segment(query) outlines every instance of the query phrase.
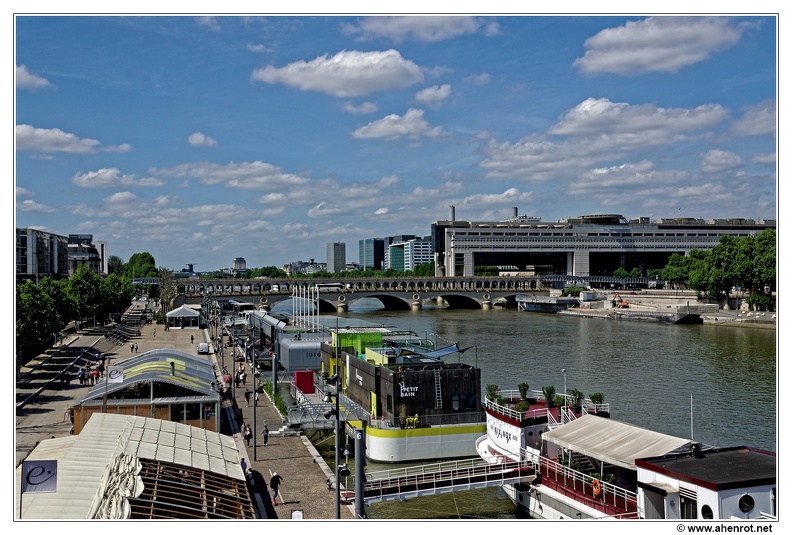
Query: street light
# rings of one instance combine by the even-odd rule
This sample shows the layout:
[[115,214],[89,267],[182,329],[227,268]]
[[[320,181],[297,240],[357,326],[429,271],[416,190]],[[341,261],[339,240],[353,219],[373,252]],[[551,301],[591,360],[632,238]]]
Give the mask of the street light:
[[[327,382],[335,387],[335,407],[324,413],[325,420],[335,416],[335,469],[336,501],[335,505],[336,513],[336,519],[340,519],[340,489],[339,482],[342,470],[340,463],[340,419],[339,388],[341,379],[336,368],[336,375],[328,379]],[[327,402],[332,401],[332,393],[327,392],[323,400]],[[345,464],[343,468],[349,474],[348,468]],[[337,348],[336,349],[336,366],[338,361]]]
[[565,368],[561,370],[563,374],[564,380],[564,394],[566,398],[567,392],[566,372],[567,371]]

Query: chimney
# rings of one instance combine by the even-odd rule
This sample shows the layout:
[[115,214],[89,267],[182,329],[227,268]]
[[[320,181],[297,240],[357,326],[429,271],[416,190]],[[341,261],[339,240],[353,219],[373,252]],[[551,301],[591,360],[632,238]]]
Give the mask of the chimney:
[[455,208],[453,205],[449,207],[449,221],[454,222],[455,220]]

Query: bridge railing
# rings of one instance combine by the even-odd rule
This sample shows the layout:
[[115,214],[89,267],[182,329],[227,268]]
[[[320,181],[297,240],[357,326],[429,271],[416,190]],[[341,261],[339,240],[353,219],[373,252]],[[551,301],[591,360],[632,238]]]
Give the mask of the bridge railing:
[[364,495],[367,500],[383,501],[405,497],[489,486],[502,485],[534,474],[533,464],[526,462],[514,462],[494,464],[493,465],[477,458],[473,459],[453,461],[365,473]]

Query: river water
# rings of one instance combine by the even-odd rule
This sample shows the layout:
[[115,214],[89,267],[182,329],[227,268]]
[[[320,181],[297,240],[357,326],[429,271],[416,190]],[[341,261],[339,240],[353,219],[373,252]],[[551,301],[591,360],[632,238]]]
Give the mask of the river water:
[[[601,391],[610,405],[612,418],[671,435],[721,447],[743,445],[777,451],[777,343],[775,330],[707,325],[674,325],[575,317],[497,309],[492,311],[439,309],[404,312],[377,311],[374,307],[354,306],[344,317],[388,326],[407,329],[471,348],[462,355],[461,361],[482,368],[482,391],[488,383],[504,389],[516,389],[518,384],[526,381],[533,390],[552,384],[559,392],[575,387],[587,395]],[[387,502],[368,506],[366,514],[375,519],[517,518],[514,505],[498,487],[414,499],[406,502]],[[394,466],[368,464],[366,471],[388,469]]]

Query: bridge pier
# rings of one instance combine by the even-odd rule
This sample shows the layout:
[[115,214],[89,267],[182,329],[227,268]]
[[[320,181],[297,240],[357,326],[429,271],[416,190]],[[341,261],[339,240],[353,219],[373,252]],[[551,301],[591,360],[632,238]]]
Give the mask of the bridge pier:
[[411,311],[420,311],[422,308],[422,302],[419,295],[417,293],[412,296],[412,299],[410,305]]
[[492,308],[492,302],[489,294],[485,293],[483,296],[483,299],[481,303],[482,310],[487,311],[491,310]]

